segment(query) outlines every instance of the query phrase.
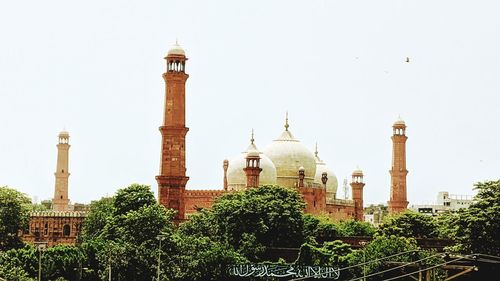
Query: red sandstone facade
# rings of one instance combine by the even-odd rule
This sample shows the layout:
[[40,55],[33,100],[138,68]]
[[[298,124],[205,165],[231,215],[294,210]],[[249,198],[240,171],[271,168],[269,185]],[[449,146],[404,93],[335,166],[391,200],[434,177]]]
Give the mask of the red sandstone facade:
[[363,178],[363,174],[361,170],[357,170],[353,172],[352,177],[351,185],[352,191],[352,196],[354,203],[354,216],[356,220],[363,221],[363,214],[364,216],[363,209],[363,190],[365,183],[364,185]]
[[406,126],[404,121],[398,119],[393,126],[393,135],[391,138],[393,143],[392,166],[390,171],[391,179],[391,185],[390,200],[388,204],[389,213],[400,213],[406,210],[408,205],[407,196],[407,189],[406,178],[408,171],[406,168],[406,142],[407,138],[406,133]]
[[39,242],[47,243],[49,247],[57,245],[73,245],[77,242],[79,234],[80,234],[83,221],[86,215],[86,212],[74,211],[40,211],[36,212],[32,212],[29,224],[29,229],[21,235],[24,242],[32,244]]
[[189,178],[186,176],[185,155],[185,139],[188,129],[185,125],[185,84],[189,75],[185,73],[185,65],[187,60],[182,49],[178,49],[170,51],[166,58],[167,64],[167,70],[163,75],[166,85],[164,117],[163,124],[159,129],[162,136],[162,148],[160,164],[160,175],[156,176],[158,184],[159,203],[167,207],[178,211],[176,219],[181,220],[185,218],[185,190],[186,184]]
[[[162,137],[162,143],[160,173],[157,177],[159,202],[166,207],[177,211],[176,221],[181,222],[201,208],[210,208],[216,199],[228,191],[227,177],[228,161],[224,161],[224,190],[186,190],[186,184],[189,179],[186,175],[185,154],[185,139],[188,129],[185,125],[185,84],[189,75],[185,73],[185,68],[187,59],[183,50],[178,45],[170,50],[166,58],[167,64],[167,72],[163,74],[166,85],[165,99],[164,120],[160,130]],[[330,217],[335,220],[356,219],[363,220],[362,186],[357,183],[353,189],[353,200],[346,200],[328,199],[325,186],[313,187],[304,184],[304,169],[298,171],[298,180],[295,186],[302,195],[306,205],[305,212],[318,215],[322,214]],[[260,157],[257,151],[246,156],[246,166],[244,170],[247,177],[247,188],[259,187],[259,175],[262,170],[259,166]],[[325,174],[323,185],[326,185],[327,178]],[[360,203],[355,201],[361,199]]]

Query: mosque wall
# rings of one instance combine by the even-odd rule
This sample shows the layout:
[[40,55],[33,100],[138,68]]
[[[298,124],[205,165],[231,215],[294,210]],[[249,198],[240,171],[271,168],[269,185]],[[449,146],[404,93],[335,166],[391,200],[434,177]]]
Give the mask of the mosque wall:
[[312,214],[317,215],[325,213],[326,205],[326,189],[320,188],[305,187],[300,189],[300,193],[301,193],[306,204],[305,212]]
[[201,208],[210,208],[215,200],[227,191],[221,190],[185,190],[184,194],[185,210],[185,216],[187,217],[192,214],[197,212]]
[[334,221],[340,221],[345,220],[354,219],[355,215],[355,210],[354,201],[350,200],[341,200],[337,199],[335,200],[328,200],[331,202],[327,202],[325,215],[329,217]]
[[31,244],[34,244],[38,242],[44,242],[49,247],[57,245],[75,245],[81,232],[81,227],[86,214],[86,212],[72,211],[39,211],[30,213],[29,229],[23,232],[21,236],[24,242]]

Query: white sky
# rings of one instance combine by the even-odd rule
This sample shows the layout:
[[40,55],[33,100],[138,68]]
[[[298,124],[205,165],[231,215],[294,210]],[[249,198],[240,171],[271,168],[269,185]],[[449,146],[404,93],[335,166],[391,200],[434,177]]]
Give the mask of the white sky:
[[498,1],[288,1],[185,1],[4,1],[0,5],[0,185],[9,185],[41,200],[53,197],[57,134],[65,127],[70,133],[70,200],[86,203],[135,182],[151,185],[155,193],[160,153],[160,127],[163,113],[164,83],[161,75],[165,69],[164,56],[177,37],[187,52],[189,79],[187,83],[187,163],[190,189],[216,189],[222,187],[222,160],[237,155],[247,147],[251,128],[255,129],[257,146],[262,150],[283,131],[285,110],[290,113],[290,131],[312,150],[317,140],[321,156],[342,182],[358,164],[365,172],[365,203],[386,202],[389,197],[392,124],[400,114],[408,126],[407,134],[408,198],[411,203],[434,201],[438,191],[445,190],[453,194],[472,194],[473,182],[499,178],[500,156],[500,83],[500,5]]

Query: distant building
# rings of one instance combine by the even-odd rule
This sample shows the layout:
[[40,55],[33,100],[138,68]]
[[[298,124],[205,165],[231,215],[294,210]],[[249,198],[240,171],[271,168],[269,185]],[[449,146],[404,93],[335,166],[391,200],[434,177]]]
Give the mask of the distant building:
[[48,211],[39,211],[31,212],[30,215],[29,229],[23,233],[22,238],[24,242],[29,243],[45,242],[49,247],[57,245],[73,245],[77,242],[81,229],[83,221],[86,215],[86,212],[76,211],[55,211],[52,210]]
[[382,223],[384,219],[388,214],[388,206],[386,205],[380,204],[378,205],[371,205],[365,208],[364,211],[364,221],[370,223],[376,227],[377,227]]
[[42,201],[42,205],[52,209],[47,211],[34,211],[30,213],[30,217],[29,228],[22,233],[22,240],[28,243],[34,243],[45,242],[49,247],[61,244],[68,245],[75,244],[81,231],[82,224],[88,210],[88,206],[83,204],[77,204],[71,205],[68,196],[69,160],[69,133],[63,130],[58,136],[59,141],[57,145],[58,151],[55,178],[54,196],[52,201]]
[[435,216],[445,212],[457,210],[464,208],[468,208],[473,202],[473,196],[469,195],[457,195],[449,194],[449,192],[442,191],[437,194],[437,202],[429,204],[416,204],[410,206],[410,210],[421,213]]

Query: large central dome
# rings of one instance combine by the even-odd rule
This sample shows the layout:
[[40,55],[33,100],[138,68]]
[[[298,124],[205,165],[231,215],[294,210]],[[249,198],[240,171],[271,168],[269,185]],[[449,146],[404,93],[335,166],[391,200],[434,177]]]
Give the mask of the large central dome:
[[316,169],[316,162],[312,152],[298,140],[294,138],[292,134],[288,129],[289,125],[287,120],[285,127],[285,130],[278,139],[274,140],[264,151],[264,154],[268,156],[274,164],[276,168],[277,178],[277,184],[281,186],[290,187],[295,187],[298,180],[298,174],[299,168],[303,167],[305,170],[305,186],[313,186]]

